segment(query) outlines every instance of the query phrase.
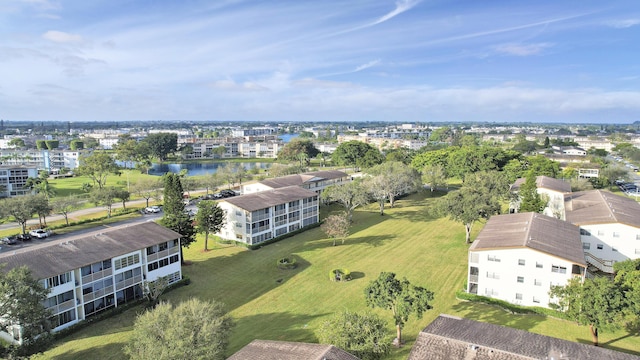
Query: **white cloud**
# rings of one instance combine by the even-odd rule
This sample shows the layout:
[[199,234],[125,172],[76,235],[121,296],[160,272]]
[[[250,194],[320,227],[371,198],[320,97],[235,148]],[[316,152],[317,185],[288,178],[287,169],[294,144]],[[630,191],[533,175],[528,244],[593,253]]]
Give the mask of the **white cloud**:
[[640,24],[640,19],[618,19],[616,20],[611,20],[607,22],[606,21],[606,25],[616,28],[620,29],[625,28],[627,28]]
[[409,10],[418,4],[421,0],[399,0],[395,2],[396,8],[390,12],[381,17],[369,25],[370,26],[376,25],[382,23],[391,19],[396,16],[401,14]]
[[517,56],[527,56],[540,54],[544,50],[554,45],[548,43],[526,44],[517,44],[513,43],[511,44],[503,44],[495,47],[495,50],[501,53]]
[[262,86],[258,84],[251,82],[237,83],[232,80],[229,79],[225,80],[220,80],[209,83],[208,85],[213,88],[221,90],[230,91],[252,92],[261,91],[268,91],[268,88]]
[[83,41],[82,36],[54,30],[50,30],[43,34],[42,37],[47,40],[58,43],[78,43]]
[[381,59],[377,59],[356,67],[354,71],[355,72],[361,71],[367,69],[376,65],[380,63]]

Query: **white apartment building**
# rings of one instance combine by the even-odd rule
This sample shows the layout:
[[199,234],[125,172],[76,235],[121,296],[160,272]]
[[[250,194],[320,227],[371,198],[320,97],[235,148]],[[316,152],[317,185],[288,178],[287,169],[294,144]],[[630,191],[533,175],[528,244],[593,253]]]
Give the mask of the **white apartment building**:
[[237,241],[251,245],[255,245],[275,237],[277,237],[315,223],[319,222],[319,214],[318,193],[296,186],[290,186],[271,190],[258,192],[225,199],[219,202],[219,206],[226,211],[225,225],[217,235],[224,239]]
[[119,141],[119,138],[115,137],[107,137],[105,138],[99,138],[98,141],[99,145],[104,149],[108,150],[113,149],[115,148]]
[[[562,180],[544,176],[537,176],[536,181],[537,193],[544,196],[549,201],[543,212],[545,215],[555,217],[563,220],[565,215],[564,206],[565,201],[564,198],[565,194],[571,193],[571,187],[569,183]],[[524,178],[518,178],[511,187],[510,191],[517,192],[527,179]],[[520,201],[510,203],[510,212],[518,212]]]
[[613,263],[630,259],[636,259],[640,257],[640,204],[632,199],[600,190],[592,190],[573,193],[565,195],[566,220],[571,223],[580,227],[581,240],[587,262],[598,270],[607,273],[613,273]]
[[[98,314],[104,310],[134,301],[142,297],[143,281],[153,281],[163,276],[168,277],[170,285],[182,279],[180,255],[180,234],[152,222],[145,223],[125,226],[91,234],[85,234],[31,246],[15,251],[4,250],[0,254],[0,263],[5,265],[4,272],[13,268],[26,265],[45,288],[51,290],[44,305],[50,312],[53,332],[58,331]],[[0,338],[13,343],[20,343],[22,339],[19,324],[9,324],[7,332],[0,331]]]
[[34,178],[38,176],[38,171],[36,167],[32,166],[0,166],[0,198],[29,194],[32,190],[25,187],[28,178],[33,177]]
[[[261,138],[245,137],[247,138],[227,138],[205,139],[189,139],[194,141],[185,142],[182,144],[190,144],[194,151],[186,157],[192,159],[211,158],[233,158],[237,157],[254,158],[276,158],[278,153],[285,144],[279,140],[265,140]],[[214,149],[221,147],[225,147],[225,152],[221,155],[217,155],[213,153]]]
[[344,172],[336,170],[326,170],[285,176],[263,180],[255,183],[243,184],[241,190],[241,194],[248,194],[282,188],[286,187],[295,186],[314,191],[319,195],[327,186],[338,185],[351,181],[351,176]]
[[381,150],[387,150],[401,148],[406,148],[416,150],[427,145],[427,141],[422,140],[404,139],[400,137],[374,137],[359,135],[338,135],[338,142],[341,143],[349,141],[360,141],[371,145]]
[[493,216],[489,220],[469,249],[468,270],[468,292],[475,294],[503,300],[517,305],[547,307],[551,300],[548,293],[552,285],[565,285],[573,277],[584,279],[587,265],[583,254],[579,228],[565,221],[535,213],[519,213]]
[[254,127],[249,129],[233,129],[231,132],[233,137],[255,136],[272,135],[277,134],[277,128],[271,127]]
[[41,150],[32,149],[28,150],[0,150],[0,164],[9,165],[17,165],[34,166],[39,170],[55,171],[63,168],[74,169],[78,167],[79,163],[79,159],[81,152],[73,150]]

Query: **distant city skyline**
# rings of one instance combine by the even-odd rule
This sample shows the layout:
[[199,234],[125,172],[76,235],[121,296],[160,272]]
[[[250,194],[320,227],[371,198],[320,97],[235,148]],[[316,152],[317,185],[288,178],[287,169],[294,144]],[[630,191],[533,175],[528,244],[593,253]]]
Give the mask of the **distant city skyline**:
[[151,1],[3,0],[0,4],[0,118],[7,120],[46,121],[116,121],[177,119],[227,121],[369,121],[428,122],[460,121],[493,122],[627,123],[640,120],[640,65],[637,59],[640,36],[640,7],[636,1],[499,1],[389,0],[323,1],[157,0]]

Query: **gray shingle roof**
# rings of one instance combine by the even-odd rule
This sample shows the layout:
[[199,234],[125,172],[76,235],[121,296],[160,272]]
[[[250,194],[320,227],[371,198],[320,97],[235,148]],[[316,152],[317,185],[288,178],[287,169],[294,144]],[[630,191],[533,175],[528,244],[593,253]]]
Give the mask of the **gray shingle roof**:
[[478,235],[469,251],[477,250],[526,247],[568,260],[574,263],[586,266],[580,235],[579,228],[573,224],[541,214],[528,212],[524,213],[508,214],[492,216]]
[[331,345],[276,341],[262,340],[254,340],[226,360],[360,360],[357,357]]
[[24,265],[28,266],[35,278],[42,279],[61,274],[93,263],[125,254],[140,249],[179,238],[181,235],[154,222],[146,222],[139,224],[124,226],[90,234],[79,235],[75,237],[67,237],[61,240],[54,240],[41,245],[33,246],[16,251],[0,254],[0,264],[6,264],[5,271]]
[[228,198],[222,200],[247,211],[253,211],[293,201],[311,197],[318,195],[313,191],[305,189],[298,186],[291,186],[270,190]]
[[623,196],[616,195],[606,191],[598,190],[590,190],[565,195],[565,209],[567,221],[577,225],[619,223],[635,227],[640,228],[640,204],[634,200]]
[[[571,187],[569,183],[562,180],[549,177],[545,176],[536,176],[536,184],[537,188],[541,188],[550,190],[562,193],[571,193]],[[518,178],[511,187],[511,191],[517,191],[520,187],[527,180],[524,178]]]
[[613,360],[638,360],[640,357],[591,345],[577,343],[532,333],[526,331],[444,315],[440,315],[419,334],[409,356],[408,360],[452,360],[456,359],[475,360],[485,359],[500,360],[545,359],[561,359],[600,360],[604,359]]
[[310,172],[307,173],[291,175],[260,181],[260,183],[275,189],[290,186],[300,186],[304,184],[326,180],[333,179],[337,179],[350,176],[347,173],[336,170],[326,170],[322,171]]

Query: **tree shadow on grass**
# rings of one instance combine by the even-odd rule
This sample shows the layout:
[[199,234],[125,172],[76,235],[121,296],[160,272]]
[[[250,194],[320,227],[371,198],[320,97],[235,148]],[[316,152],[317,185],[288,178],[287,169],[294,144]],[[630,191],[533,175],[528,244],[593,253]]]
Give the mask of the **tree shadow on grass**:
[[[236,322],[227,355],[231,355],[250,342],[256,339],[269,340],[318,343],[318,340],[313,330],[309,323],[315,319],[328,315],[327,313],[314,315],[296,314],[288,312],[279,312],[250,315],[234,319]],[[256,324],[261,324],[257,328]]]
[[55,360],[63,360],[70,359],[68,360],[83,359],[119,359],[124,358],[123,347],[127,344],[123,342],[113,342],[101,345],[81,350],[72,349],[59,355],[55,356]]
[[545,320],[545,316],[534,314],[514,314],[497,306],[467,301],[462,301],[452,306],[452,309],[464,318],[515,328],[528,331],[541,322]]
[[[385,236],[370,236],[352,237],[346,238],[343,245],[341,240],[336,240],[336,247],[344,246],[365,245],[375,247],[382,246],[384,242],[389,241],[396,237],[392,235],[387,235]],[[313,250],[321,248],[333,247],[333,239],[322,239],[320,240],[314,240],[310,241],[305,244],[305,250]]]
[[357,280],[365,277],[365,274],[362,272],[354,271],[356,272],[351,272],[351,281]]

